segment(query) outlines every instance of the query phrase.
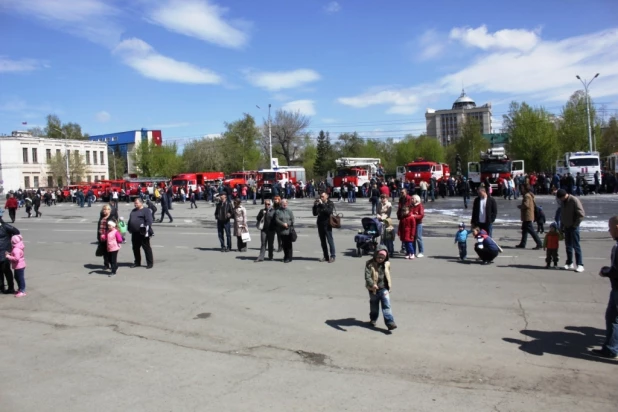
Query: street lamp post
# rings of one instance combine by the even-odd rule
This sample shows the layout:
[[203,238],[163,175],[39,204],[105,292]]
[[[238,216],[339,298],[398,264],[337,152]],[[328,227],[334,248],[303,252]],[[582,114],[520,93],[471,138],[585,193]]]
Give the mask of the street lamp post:
[[[588,133],[589,147],[589,151],[592,152],[593,150],[592,138],[591,125],[590,115],[589,100],[589,96],[588,89],[593,80],[599,76],[598,72],[588,83],[585,79],[584,81],[578,74],[576,77],[581,82],[584,87],[586,95],[586,111],[587,117]],[[596,149],[596,144],[595,147]]]

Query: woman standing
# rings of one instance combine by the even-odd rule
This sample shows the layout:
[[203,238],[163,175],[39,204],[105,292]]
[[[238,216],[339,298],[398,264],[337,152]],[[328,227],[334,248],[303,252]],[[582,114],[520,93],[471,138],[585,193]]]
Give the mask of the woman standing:
[[391,217],[392,208],[392,204],[388,201],[388,196],[385,194],[381,194],[380,199],[380,201],[377,206],[377,218],[380,220],[384,220]]
[[239,252],[247,252],[247,245],[242,239],[242,235],[244,232],[248,232],[247,223],[247,219],[246,210],[241,204],[241,200],[237,198],[234,201],[234,207],[233,211],[234,217],[234,234],[237,238],[237,246]]
[[111,215],[112,210],[110,204],[105,204],[102,208],[101,214],[97,226],[97,234],[98,248],[103,251],[103,256],[105,270],[110,268],[109,256],[107,250],[107,243],[106,238],[108,231],[108,219],[110,222],[114,220]]
[[412,204],[411,213],[415,220],[416,226],[416,230],[414,236],[414,240],[416,244],[416,257],[420,258],[424,257],[423,232],[423,226],[422,222],[424,217],[424,207],[419,196],[414,194],[412,197]]
[[277,226],[277,230],[281,238],[284,255],[283,263],[291,263],[293,256],[293,247],[290,235],[290,229],[294,224],[294,216],[291,210],[287,209],[288,203],[287,199],[281,199],[281,207],[276,212],[275,218]]
[[369,193],[370,201],[372,205],[372,215],[375,215],[380,197],[380,192],[376,184],[372,184],[374,185],[369,189]]

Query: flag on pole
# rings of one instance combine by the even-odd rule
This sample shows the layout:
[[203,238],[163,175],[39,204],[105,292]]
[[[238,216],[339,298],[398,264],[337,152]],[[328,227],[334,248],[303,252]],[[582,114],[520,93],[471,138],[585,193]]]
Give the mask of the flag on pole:
[[27,122],[22,122],[22,125],[27,125]]

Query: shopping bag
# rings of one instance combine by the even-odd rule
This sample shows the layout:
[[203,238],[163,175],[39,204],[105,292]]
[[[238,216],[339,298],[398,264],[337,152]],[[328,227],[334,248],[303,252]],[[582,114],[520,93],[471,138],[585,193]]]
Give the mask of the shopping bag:
[[241,238],[244,243],[250,242],[251,240],[251,239],[250,235],[248,231],[246,231],[241,234]]

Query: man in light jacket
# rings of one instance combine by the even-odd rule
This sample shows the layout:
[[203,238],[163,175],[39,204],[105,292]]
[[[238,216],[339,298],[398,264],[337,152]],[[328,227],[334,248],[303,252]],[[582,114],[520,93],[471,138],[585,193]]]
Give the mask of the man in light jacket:
[[522,232],[522,236],[520,244],[516,245],[516,248],[526,248],[527,236],[529,233],[536,243],[536,247],[532,250],[537,250],[542,249],[542,243],[535,231],[532,224],[535,220],[535,209],[536,205],[534,196],[531,192],[530,184],[524,184],[521,189],[522,197],[522,204],[517,207],[521,210]]
[[[585,216],[585,212],[581,203],[577,197],[568,194],[564,189],[557,190],[557,198],[561,204],[561,223],[560,221],[561,230],[564,234],[567,258],[566,264],[564,267],[565,270],[574,270],[577,272],[584,272],[582,250],[581,252],[580,241],[579,227]],[[576,268],[573,264],[573,251],[575,251],[575,258]]]

